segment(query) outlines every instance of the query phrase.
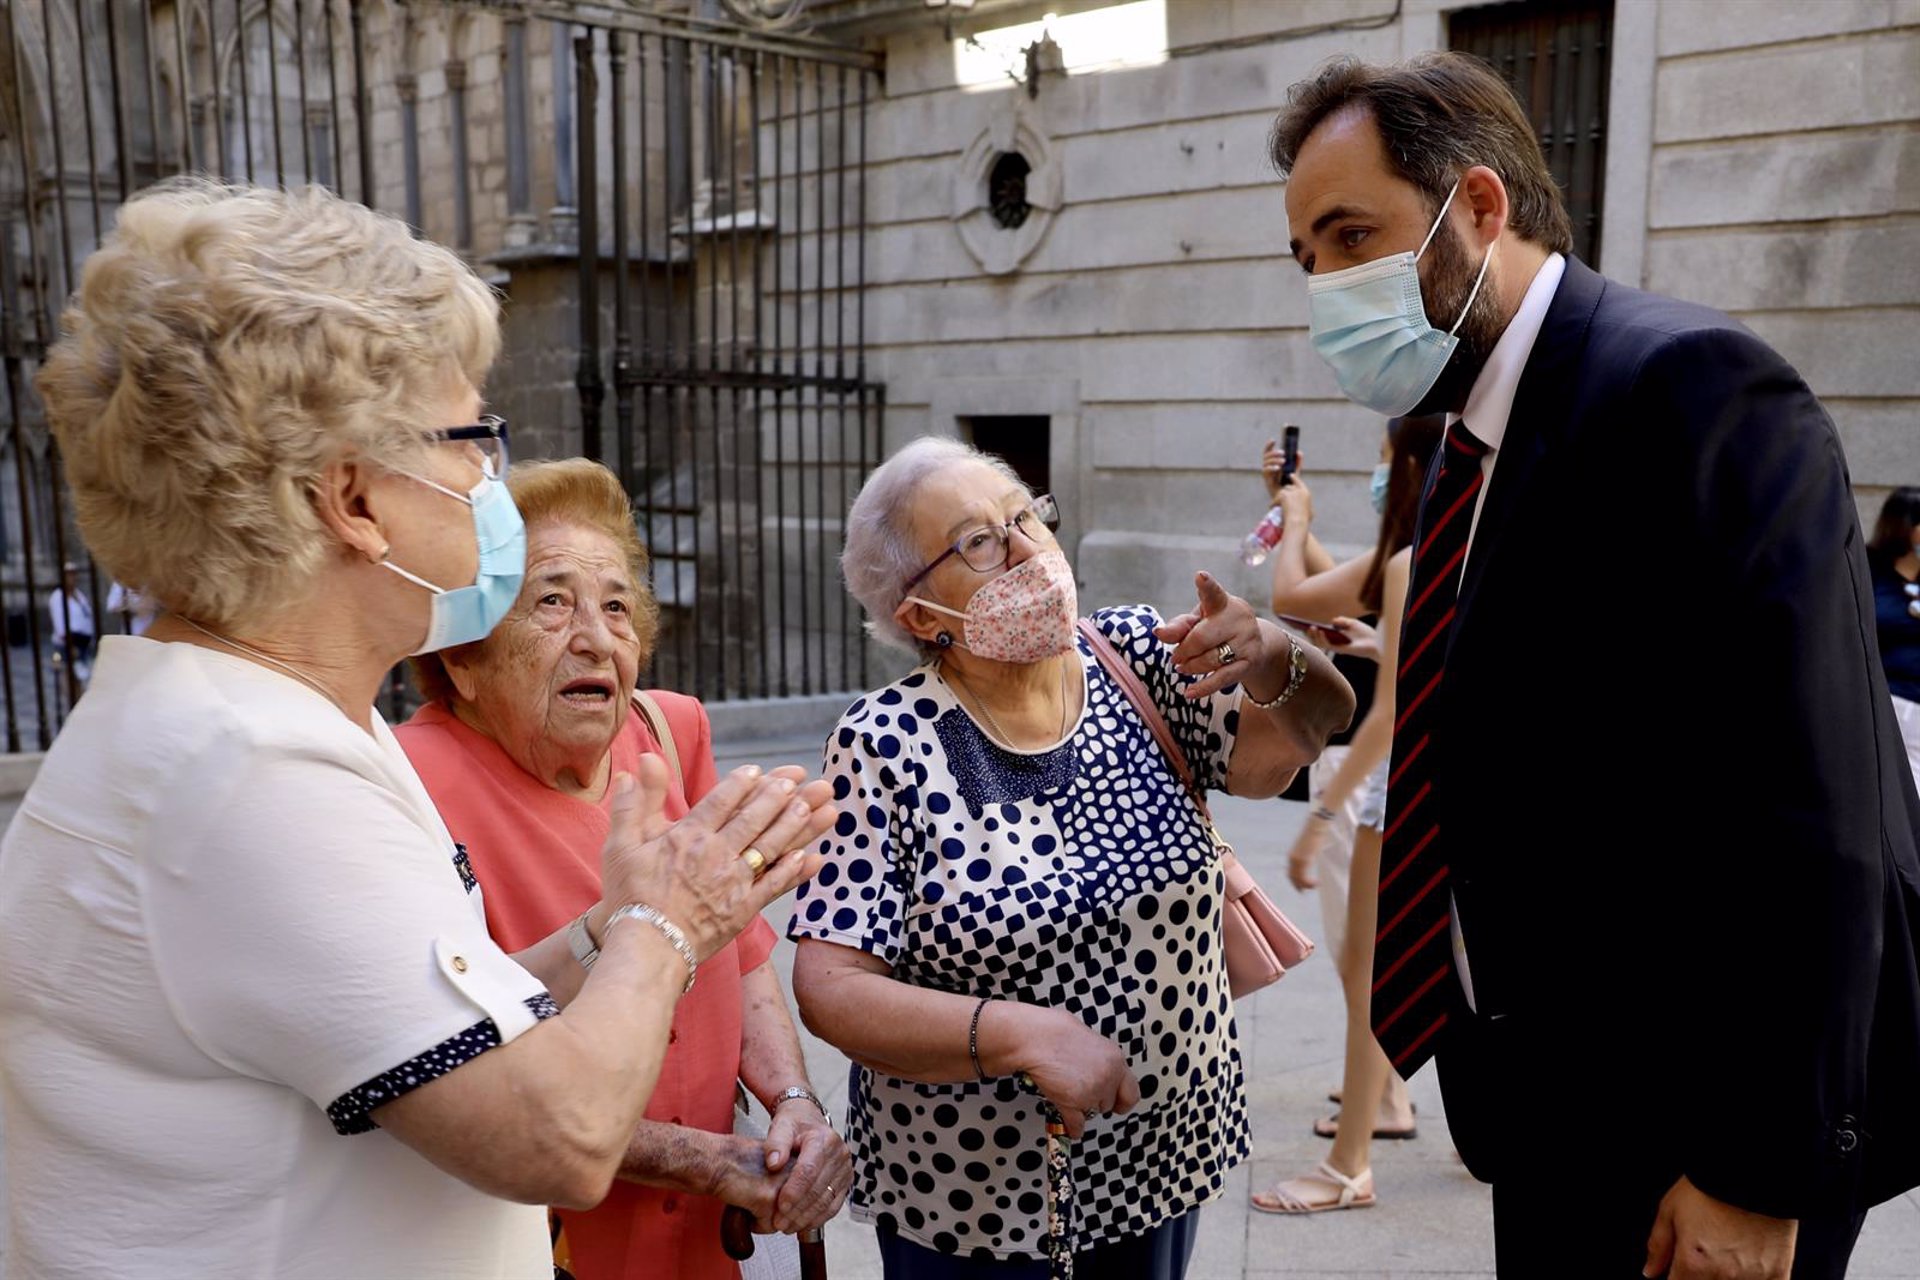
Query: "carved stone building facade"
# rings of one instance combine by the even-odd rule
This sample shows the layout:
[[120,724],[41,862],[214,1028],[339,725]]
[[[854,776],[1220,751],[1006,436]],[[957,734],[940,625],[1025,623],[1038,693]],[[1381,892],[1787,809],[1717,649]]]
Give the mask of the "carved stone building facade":
[[[0,411],[0,583],[26,671],[47,671],[32,602],[50,589],[53,563],[78,555],[30,379],[77,270],[127,193],[178,172],[273,184],[322,183],[393,214],[464,254],[503,295],[506,343],[487,395],[512,426],[516,457],[590,453],[621,472],[652,550],[664,624],[656,678],[722,700],[846,690],[863,682],[868,649],[835,572],[840,513],[861,469],[878,454],[879,389],[863,379],[859,278],[866,194],[857,157],[876,59],[838,46],[710,22],[684,4],[535,6],[390,0],[8,0],[0,35],[0,299],[4,299],[10,394]],[[15,696],[31,742],[78,690],[51,676]]]
[[1380,423],[1343,402],[1306,340],[1304,293],[1287,258],[1282,187],[1265,163],[1265,136],[1287,86],[1340,52],[1380,60],[1451,45],[1487,55],[1525,90],[1573,205],[1583,253],[1612,277],[1729,309],[1795,360],[1836,415],[1865,509],[1891,485],[1920,479],[1920,194],[1912,154],[1920,142],[1920,0],[1574,0],[1486,5],[1454,0],[708,0],[601,5],[372,0],[6,0],[0,43],[0,296],[10,388],[0,415],[0,580],[15,641],[27,640],[54,561],[70,553],[29,380],[61,295],[122,193],[181,169],[336,185],[468,254],[506,299],[507,351],[489,392],[523,455],[593,452],[623,472],[657,557],[656,587],[669,612],[659,677],[722,700],[857,688],[892,662],[865,645],[834,570],[842,512],[865,467],[920,432],[965,435],[1005,452],[1062,498],[1067,539],[1090,599],[1181,604],[1196,563],[1236,574],[1233,546],[1260,513],[1257,450],[1287,420],[1302,424],[1326,535],[1349,549],[1371,538],[1365,486]]
[[[870,123],[872,368],[888,388],[888,445],[925,432],[1000,439],[1012,423],[1062,499],[1088,600],[1147,599],[1167,609],[1191,600],[1191,570],[1205,564],[1261,600],[1264,571],[1241,571],[1233,551],[1265,506],[1255,471],[1262,443],[1301,423],[1323,536],[1351,551],[1373,540],[1367,485],[1382,423],[1345,402],[1308,343],[1304,288],[1288,255],[1283,187],[1266,161],[1266,137],[1288,86],[1339,53],[1379,61],[1452,46],[1484,55],[1521,86],[1573,208],[1583,255],[1612,278],[1726,309],[1797,364],[1835,416],[1867,517],[1891,487],[1920,477],[1920,4],[1913,0],[1582,0],[1490,5],[1467,0],[976,0],[813,0],[815,29],[884,52],[887,90]],[[985,219],[982,145],[1021,151],[1057,176],[1039,201],[1046,221],[999,229]],[[956,184],[972,184],[977,201],[955,200]]]

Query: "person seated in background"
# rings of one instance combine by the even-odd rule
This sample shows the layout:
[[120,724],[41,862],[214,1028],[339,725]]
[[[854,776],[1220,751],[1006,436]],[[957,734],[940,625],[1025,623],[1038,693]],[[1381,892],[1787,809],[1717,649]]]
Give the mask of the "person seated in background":
[[[706,713],[696,698],[658,690],[636,704],[637,674],[649,663],[659,623],[645,554],[620,480],[597,461],[573,460],[517,464],[506,483],[527,524],[527,572],[508,616],[486,639],[415,658],[414,671],[428,702],[396,734],[484,889],[488,929],[509,952],[565,929],[581,964],[590,963],[604,924],[599,849],[608,835],[612,777],[635,772],[644,756],[664,757],[674,775],[664,814],[677,820],[718,782]],[[798,1232],[818,1227],[837,1212],[851,1181],[851,1159],[813,1091],[779,977],[769,960],[777,935],[759,918],[705,961],[677,1009],[661,1075],[607,1200],[587,1211],[562,1210],[572,1273],[580,1280],[672,1276],[692,1280],[733,1280],[739,1268],[722,1250],[719,1227],[726,1204],[749,1208],[762,1231]],[[765,1104],[773,1119],[764,1142],[733,1133],[736,1079]]]

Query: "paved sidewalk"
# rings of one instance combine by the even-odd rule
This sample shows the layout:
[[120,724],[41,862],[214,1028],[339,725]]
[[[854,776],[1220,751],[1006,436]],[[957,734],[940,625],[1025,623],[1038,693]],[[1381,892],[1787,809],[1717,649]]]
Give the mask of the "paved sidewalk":
[[[1224,1197],[1207,1208],[1190,1280],[1281,1278],[1296,1280],[1411,1280],[1415,1277],[1493,1277],[1490,1197],[1486,1188],[1469,1177],[1453,1153],[1434,1071],[1424,1070],[1410,1085],[1420,1113],[1418,1139],[1376,1143],[1373,1156],[1379,1204],[1371,1209],[1287,1219],[1254,1212],[1246,1205],[1249,1189],[1313,1167],[1331,1145],[1310,1135],[1310,1122],[1331,1109],[1324,1094],[1340,1081],[1345,1009],[1334,967],[1318,954],[1276,986],[1238,1005],[1254,1135],[1253,1159],[1231,1174]],[[1305,815],[1305,805],[1282,801],[1254,802],[1221,797],[1212,806],[1222,830],[1259,881],[1309,934],[1320,936],[1318,903],[1293,891],[1284,874],[1285,854]],[[1908,1195],[1871,1212],[1849,1274],[1855,1280],[1920,1280],[1920,1195]],[[827,1231],[833,1280],[879,1280],[880,1272],[871,1229],[843,1214]],[[845,1057],[804,1033],[812,1078],[837,1115],[843,1113],[847,1087]],[[746,762],[817,764],[817,744],[795,744],[788,751],[721,757],[722,769]],[[1580,1159],[1577,1125],[1572,1134],[1544,1145],[1541,1176],[1551,1177],[1551,1161]],[[790,973],[792,944],[782,941],[775,961]],[[783,932],[787,913],[776,907],[767,916]]]

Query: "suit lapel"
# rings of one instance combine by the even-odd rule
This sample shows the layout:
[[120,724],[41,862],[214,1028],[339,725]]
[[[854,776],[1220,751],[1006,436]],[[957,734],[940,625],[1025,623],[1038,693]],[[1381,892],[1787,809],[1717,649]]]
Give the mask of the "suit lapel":
[[1588,328],[1606,285],[1605,279],[1570,256],[1523,371],[1473,539],[1456,606],[1457,618],[1449,644],[1449,653],[1472,613],[1473,602],[1491,563],[1499,554],[1511,516],[1541,465],[1557,430],[1571,418],[1576,375],[1585,350]]

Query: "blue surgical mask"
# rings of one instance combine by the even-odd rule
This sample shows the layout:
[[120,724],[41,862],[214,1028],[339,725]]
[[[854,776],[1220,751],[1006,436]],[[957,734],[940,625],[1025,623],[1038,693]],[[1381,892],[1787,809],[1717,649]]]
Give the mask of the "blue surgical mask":
[[1419,251],[1396,254],[1344,270],[1311,276],[1308,282],[1311,341],[1316,351],[1331,365],[1341,389],[1352,401],[1388,417],[1408,414],[1434,385],[1458,345],[1457,331],[1476,298],[1491,258],[1491,247],[1484,257],[1472,291],[1452,329],[1443,334],[1428,324],[1416,265],[1443,222],[1458,184],[1457,179]]
[[448,590],[385,560],[383,566],[432,593],[430,619],[425,639],[415,654],[425,654],[485,638],[510,611],[519,594],[526,566],[526,540],[524,523],[504,483],[486,476],[466,495],[409,472],[409,477],[471,506],[478,552],[476,579],[472,585]]
[[1385,514],[1391,471],[1390,463],[1383,462],[1376,465],[1370,478],[1370,500],[1373,508],[1377,514]]

